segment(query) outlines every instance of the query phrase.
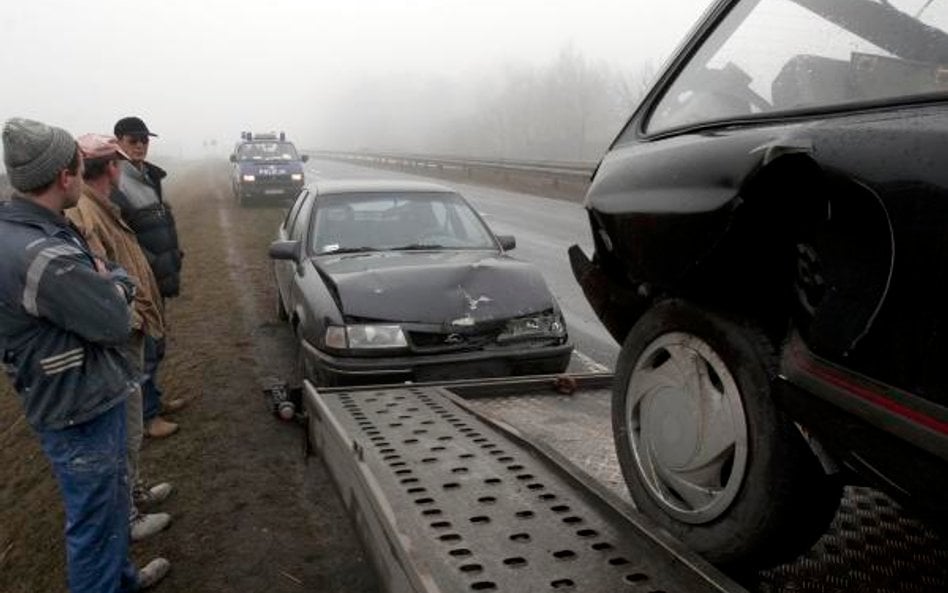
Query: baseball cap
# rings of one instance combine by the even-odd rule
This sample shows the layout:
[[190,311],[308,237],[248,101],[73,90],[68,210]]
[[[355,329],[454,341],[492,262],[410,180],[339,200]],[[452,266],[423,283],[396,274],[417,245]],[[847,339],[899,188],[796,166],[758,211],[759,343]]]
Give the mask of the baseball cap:
[[120,119],[116,123],[113,130],[116,137],[120,137],[124,135],[141,136],[148,136],[157,137],[157,134],[152,133],[141,118],[133,116],[129,116]]
[[92,159],[109,157],[114,155],[120,159],[130,160],[130,158],[119,145],[115,137],[99,134],[89,133],[81,136],[76,139],[84,159]]

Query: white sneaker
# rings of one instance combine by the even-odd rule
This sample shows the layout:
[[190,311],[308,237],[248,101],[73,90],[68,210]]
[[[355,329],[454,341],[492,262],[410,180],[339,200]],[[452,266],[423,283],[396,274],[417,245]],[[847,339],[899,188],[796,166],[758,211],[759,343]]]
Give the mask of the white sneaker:
[[167,513],[155,513],[147,514],[139,513],[135,518],[130,521],[131,541],[140,541],[149,537],[165,529],[170,523],[171,519],[171,515]]
[[168,574],[171,564],[167,559],[158,557],[152,560],[145,566],[139,570],[138,576],[139,580],[139,589],[144,589],[149,588],[155,585]]
[[167,499],[173,492],[173,486],[167,482],[162,482],[147,489],[143,486],[135,488],[133,494],[135,506],[146,508],[160,503]]

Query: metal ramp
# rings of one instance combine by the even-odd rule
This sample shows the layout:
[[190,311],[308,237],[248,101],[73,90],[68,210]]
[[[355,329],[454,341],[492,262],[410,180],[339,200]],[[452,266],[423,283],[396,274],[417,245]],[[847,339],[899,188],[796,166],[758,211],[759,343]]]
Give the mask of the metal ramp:
[[447,389],[430,385],[319,391],[307,381],[304,392],[310,439],[332,474],[347,509],[377,567],[380,579],[391,592],[503,592],[660,593],[743,592],[741,587],[652,526],[632,509],[583,481],[582,474],[505,427],[478,417]]

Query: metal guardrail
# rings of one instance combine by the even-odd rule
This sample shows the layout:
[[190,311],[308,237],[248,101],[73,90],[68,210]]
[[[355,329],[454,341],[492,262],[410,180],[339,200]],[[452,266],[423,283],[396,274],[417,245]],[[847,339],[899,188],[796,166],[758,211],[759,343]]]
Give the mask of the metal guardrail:
[[426,155],[395,153],[320,151],[306,151],[317,158],[350,162],[366,166],[404,170],[426,175],[485,182],[502,186],[554,194],[555,197],[582,198],[595,170],[596,163],[567,161],[539,161],[469,158],[440,155]]

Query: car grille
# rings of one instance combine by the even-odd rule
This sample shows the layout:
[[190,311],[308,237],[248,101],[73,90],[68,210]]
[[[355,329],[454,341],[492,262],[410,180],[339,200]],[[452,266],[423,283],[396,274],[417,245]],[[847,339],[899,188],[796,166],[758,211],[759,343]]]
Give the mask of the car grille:
[[439,332],[415,331],[409,330],[408,335],[413,351],[420,353],[429,353],[472,350],[481,349],[495,343],[498,330],[493,330],[475,334],[469,334],[454,332]]
[[261,174],[256,177],[258,183],[272,185],[289,185],[293,182],[290,174],[275,174],[273,175]]

